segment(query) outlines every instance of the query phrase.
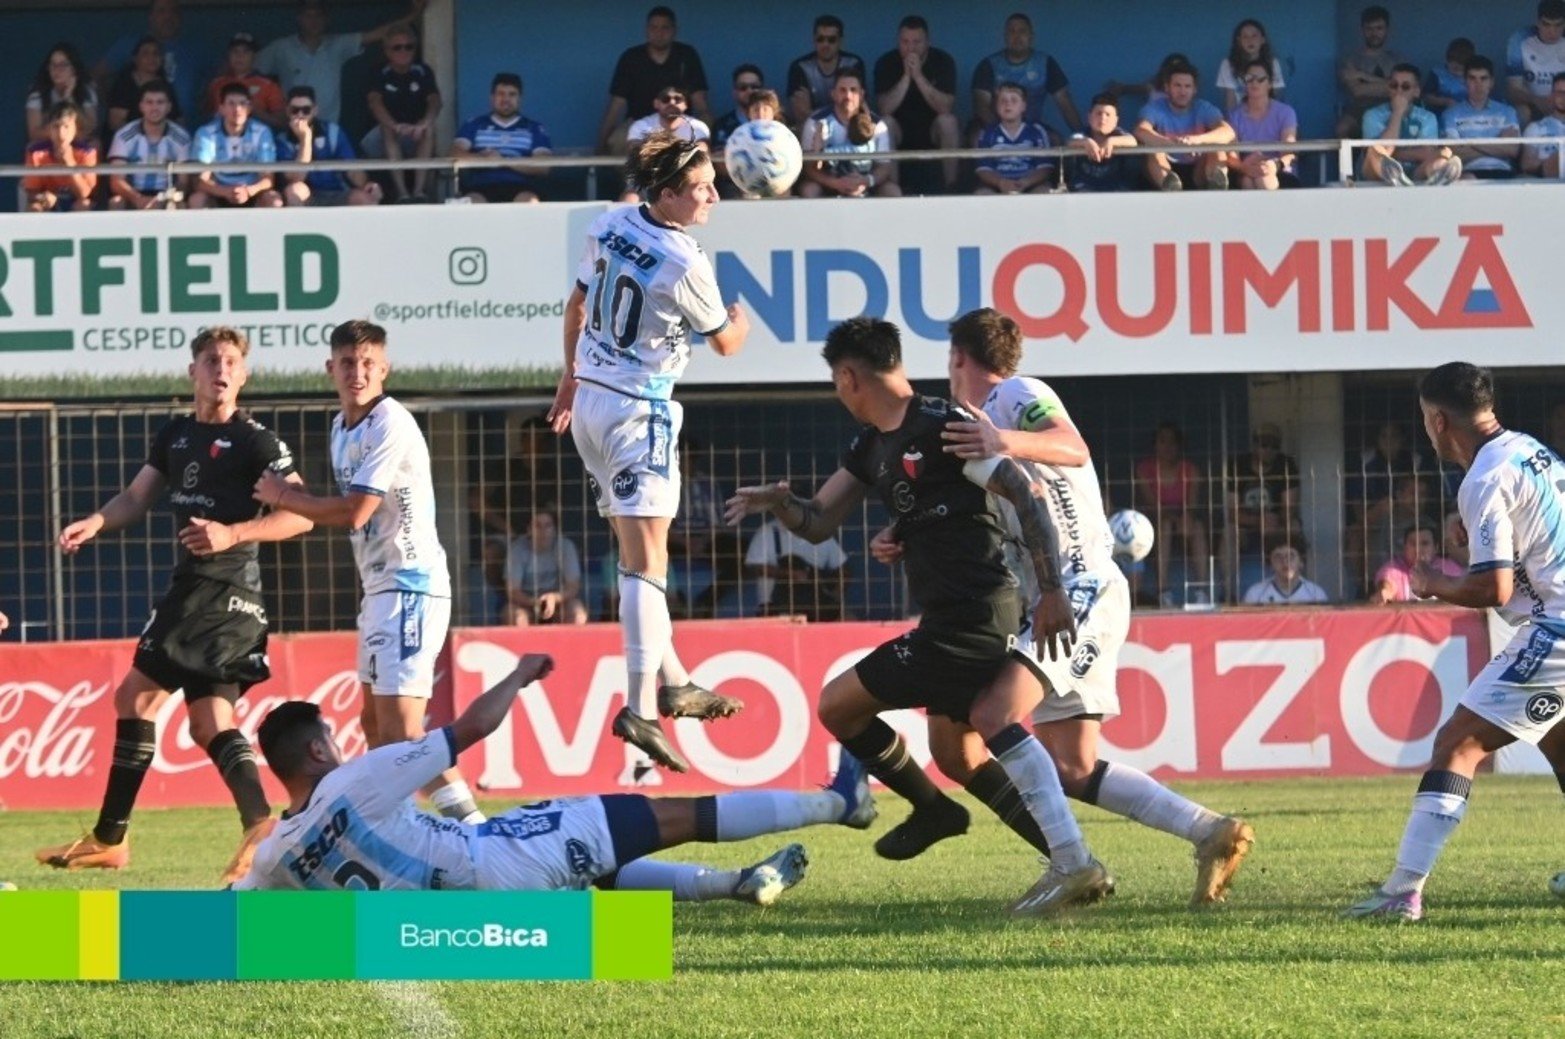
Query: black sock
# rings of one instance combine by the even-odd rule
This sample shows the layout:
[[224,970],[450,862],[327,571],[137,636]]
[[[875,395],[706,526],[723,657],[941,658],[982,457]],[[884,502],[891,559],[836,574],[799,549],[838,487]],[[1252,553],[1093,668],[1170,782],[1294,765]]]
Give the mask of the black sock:
[[1018,791],[998,761],[990,759],[975,771],[965,785],[967,791],[988,806],[1005,825],[1046,857],[1049,852],[1047,842],[1036,821],[1028,811]]
[[144,778],[155,754],[156,725],[153,721],[134,718],[117,720],[111,768],[98,819],[93,832],[95,839],[106,845],[119,844],[124,840],[132,810]]
[[878,716],[857,736],[842,741],[843,748],[860,760],[868,772],[890,789],[913,804],[914,808],[927,807],[947,799],[909,754],[903,740]]
[[248,740],[236,729],[229,729],[221,732],[211,740],[205,749],[230,790],[240,814],[241,824],[246,829],[267,818],[271,812],[260,778],[255,756]]
[[1086,782],[1078,799],[1087,804],[1097,805],[1101,785],[1109,765],[1107,761],[1099,760],[1095,765]]

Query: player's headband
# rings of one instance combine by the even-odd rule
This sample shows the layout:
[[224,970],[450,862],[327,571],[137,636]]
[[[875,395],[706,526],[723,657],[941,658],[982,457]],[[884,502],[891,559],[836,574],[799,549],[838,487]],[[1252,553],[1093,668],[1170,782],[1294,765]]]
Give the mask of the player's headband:
[[667,174],[647,186],[646,191],[649,197],[653,196],[658,189],[674,181],[685,167],[691,163],[702,151],[698,144],[691,142],[682,142],[683,153],[675,163],[673,169]]

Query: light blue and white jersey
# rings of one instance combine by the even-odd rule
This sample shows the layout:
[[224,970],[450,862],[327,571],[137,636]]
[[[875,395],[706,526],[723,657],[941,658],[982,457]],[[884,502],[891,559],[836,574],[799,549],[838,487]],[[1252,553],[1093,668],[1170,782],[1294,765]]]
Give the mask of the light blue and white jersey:
[[[1545,138],[1552,137],[1565,138],[1565,120],[1556,115],[1551,114],[1529,124],[1523,134],[1523,138]],[[1535,151],[1540,161],[1544,161],[1554,156],[1559,149],[1555,143],[1543,143],[1530,146],[1530,150]]]
[[[1512,106],[1491,98],[1481,109],[1465,101],[1458,101],[1447,109],[1442,116],[1442,128],[1444,137],[1458,139],[1498,138],[1506,129],[1520,131],[1517,113]],[[1475,171],[1490,170],[1510,170],[1513,164],[1505,158],[1485,155],[1464,161],[1464,168]]]
[[341,413],[334,418],[331,433],[331,463],[341,494],[366,493],[382,499],[364,526],[349,533],[365,596],[386,591],[407,591],[450,597],[451,586],[445,553],[437,535],[435,498],[428,447],[414,418],[400,403],[384,395],[358,423],[348,428]]
[[614,207],[596,219],[589,229],[587,246],[577,271],[577,286],[586,293],[586,316],[576,350],[574,375],[638,399],[668,400],[689,359],[691,332],[710,337],[729,324],[711,263],[693,237],[682,230],[659,222],[645,205]]
[[1505,76],[1522,78],[1530,93],[1537,97],[1546,97],[1551,93],[1554,74],[1565,72],[1565,36],[1553,43],[1544,43],[1537,37],[1536,27],[1528,27],[1515,32],[1508,41]]
[[[832,107],[824,107],[812,113],[800,133],[803,152],[860,153],[866,156],[892,150],[889,130],[884,121],[877,118],[872,135],[864,142],[855,143],[851,140],[847,126],[840,121]],[[830,165],[832,175],[843,176],[854,174],[865,175],[872,172],[873,160],[867,157],[859,159],[833,161]]]
[[1565,489],[1565,460],[1532,436],[1516,431],[1504,431],[1484,444],[1477,453],[1458,491],[1458,508],[1468,533],[1471,573],[1512,566],[1515,582],[1512,597],[1499,611],[1515,624],[1529,619],[1559,634],[1565,634]]
[[155,167],[170,162],[182,162],[189,159],[191,152],[191,137],[183,128],[171,122],[165,124],[164,131],[155,142],[146,135],[141,118],[126,123],[112,138],[108,156],[111,163],[124,163],[151,167],[145,172],[125,174],[132,188],[146,195],[163,191],[169,186],[169,176]]
[[[1084,466],[1075,467],[1046,465],[1038,462],[1016,460],[1033,481],[1047,488],[1045,503],[1059,539],[1058,570],[1066,589],[1082,583],[1098,585],[1125,579],[1113,559],[1113,537],[1108,524],[1095,467],[1090,458]],[[1036,431],[1050,422],[1070,421],[1060,397],[1043,380],[1015,375],[996,385],[983,404],[983,410],[999,429]],[[1023,541],[1020,524],[1009,502],[999,502],[1011,537],[1019,544]],[[1036,581],[1030,564],[1017,567],[1029,603],[1037,600]]]
[[[275,139],[272,130],[258,120],[248,119],[242,132],[236,136],[228,134],[223,120],[220,116],[196,130],[191,155],[194,161],[210,164],[237,163],[268,163],[276,161]],[[225,186],[257,183],[264,175],[259,172],[229,173],[218,170],[213,171],[213,181]]]
[[419,739],[382,746],[339,766],[322,779],[301,812],[284,816],[258,847],[250,872],[233,886],[236,890],[275,889],[420,890],[476,888],[476,875],[471,847],[473,828],[417,810],[411,798],[423,786],[456,764],[455,745],[448,727]]

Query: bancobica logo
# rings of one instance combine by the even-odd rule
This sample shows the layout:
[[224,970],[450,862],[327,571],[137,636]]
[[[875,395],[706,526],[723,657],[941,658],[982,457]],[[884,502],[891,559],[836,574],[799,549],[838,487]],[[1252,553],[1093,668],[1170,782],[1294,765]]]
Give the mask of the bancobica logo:
[[411,923],[402,923],[400,927],[400,945],[404,948],[520,948],[525,947],[546,948],[550,944],[547,930],[539,928],[513,927],[498,923],[488,923],[468,928],[427,928]]
[[1565,704],[1565,699],[1559,694],[1551,691],[1536,694],[1529,699],[1525,708],[1527,718],[1536,724],[1546,724],[1556,720]]
[[626,501],[636,493],[638,482],[637,475],[628,468],[616,473],[612,480],[612,490],[616,498]]

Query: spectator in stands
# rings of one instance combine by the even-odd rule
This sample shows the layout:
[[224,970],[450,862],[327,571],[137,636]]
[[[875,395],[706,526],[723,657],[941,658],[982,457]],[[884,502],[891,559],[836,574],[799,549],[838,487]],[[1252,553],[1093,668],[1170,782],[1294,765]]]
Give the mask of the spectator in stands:
[[46,137],[29,145],[25,154],[25,165],[32,167],[58,165],[79,168],[81,172],[62,175],[40,175],[24,177],[23,182],[28,211],[37,213],[85,211],[91,209],[91,196],[96,184],[97,149],[88,136],[79,132],[81,114],[72,101],[54,101],[47,112]]
[[632,123],[626,133],[627,148],[633,147],[647,136],[658,131],[668,131],[685,140],[698,143],[710,140],[711,132],[707,123],[688,114],[689,92],[679,84],[672,84],[663,88],[653,99],[654,112]]
[[998,119],[995,107],[997,86],[1004,83],[1015,83],[1023,89],[1027,100],[1025,118],[1029,124],[1046,125],[1044,104],[1049,97],[1054,98],[1068,131],[1079,131],[1084,126],[1069,89],[1069,80],[1053,55],[1035,49],[1034,27],[1028,15],[1018,12],[1009,15],[1003,26],[1004,47],[980,61],[973,72],[971,91],[974,125],[969,139],[974,139]]
[[1248,93],[1242,89],[1241,77],[1252,62],[1260,62],[1267,72],[1272,96],[1280,97],[1286,86],[1281,62],[1275,57],[1262,22],[1248,17],[1237,24],[1233,32],[1228,54],[1219,65],[1215,85],[1221,93],[1223,111],[1232,111]]
[[146,29],[120,37],[105,53],[94,70],[93,77],[100,91],[106,95],[116,75],[129,64],[140,41],[147,36],[155,38],[161,46],[163,58],[163,75],[174,88],[174,110],[193,117],[200,109],[200,89],[214,63],[207,49],[199,41],[182,37],[182,20],[177,0],[151,0],[148,6],[148,19]]
[[1388,47],[1390,13],[1384,6],[1374,5],[1361,9],[1360,24],[1363,47],[1339,61],[1338,77],[1347,97],[1337,128],[1337,137],[1349,137],[1363,123],[1368,111],[1375,106],[1394,99],[1389,84],[1395,66],[1405,63],[1405,59]]
[[[1441,513],[1432,477],[1417,472],[1405,473],[1393,477],[1390,499],[1374,504],[1366,511],[1363,521],[1364,556],[1368,561],[1383,560],[1395,552],[1399,534],[1412,524],[1436,525]],[[1356,548],[1349,537],[1346,560],[1356,562],[1352,551]]]
[[743,571],[744,546],[739,529],[728,526],[723,519],[723,506],[727,497],[710,473],[711,459],[691,437],[682,434],[678,449],[681,478],[679,511],[669,529],[671,570],[690,617],[712,617],[719,602],[739,589]]
[[1080,149],[1084,155],[1066,160],[1065,169],[1068,189],[1072,192],[1116,192],[1133,190],[1140,180],[1141,161],[1133,157],[1115,154],[1116,149],[1136,146],[1136,138],[1120,125],[1116,95],[1106,92],[1092,97],[1085,132],[1073,135],[1068,143],[1071,148]]
[[[953,149],[959,146],[959,126],[955,112],[956,64],[951,55],[942,49],[931,47],[928,23],[922,16],[912,15],[903,18],[899,25],[896,48],[881,55],[874,68],[874,85],[878,110],[889,132],[893,147],[900,149]],[[944,161],[944,180],[947,190],[956,182],[959,162],[953,159]]]
[[803,616],[813,622],[844,620],[844,597],[847,555],[835,535],[815,544],[789,531],[775,518],[768,518],[751,538],[745,556],[746,571],[759,582],[760,613],[764,616]]
[[[107,131],[110,138],[132,118],[138,114],[142,87],[147,83],[157,80],[167,83],[161,44],[154,37],[146,36],[138,43],[130,64],[116,76],[107,96]],[[174,106],[166,115],[169,120],[176,123],[183,117],[173,98]]]
[[[365,157],[399,160],[406,158],[428,159],[434,155],[435,135],[434,123],[443,106],[434,72],[426,63],[416,60],[418,38],[413,26],[404,24],[390,30],[382,45],[388,61],[380,69],[367,96],[368,108],[377,125],[364,136],[361,145]],[[389,175],[395,202],[424,201],[430,170],[421,169],[412,171],[394,170]]]
[[335,123],[341,120],[341,88],[344,65],[369,45],[380,42],[394,29],[406,22],[415,22],[421,17],[428,0],[409,0],[409,11],[397,18],[368,30],[329,35],[325,0],[300,0],[297,15],[298,33],[273,40],[260,53],[255,64],[259,71],[278,80],[285,91],[302,84],[315,89],[317,111],[322,119]]
[[[1565,71],[1554,77],[1548,107],[1542,116],[1527,126],[1523,134],[1524,138],[1565,137]],[[1556,179],[1560,177],[1560,158],[1558,145],[1554,142],[1523,147],[1520,158],[1521,168],[1524,173]]]
[[1202,508],[1202,475],[1199,468],[1184,454],[1184,436],[1178,424],[1166,421],[1159,424],[1154,434],[1153,453],[1137,461],[1134,470],[1134,496],[1137,508],[1151,519],[1156,531],[1155,545],[1158,589],[1162,591],[1170,588],[1170,564],[1178,557],[1185,581],[1210,588],[1210,552],[1207,521]]
[[[1234,140],[1234,130],[1215,106],[1197,97],[1198,74],[1194,66],[1177,66],[1169,70],[1166,79],[1167,96],[1150,101],[1143,108],[1134,132],[1138,142],[1144,145],[1193,144],[1222,144]],[[1149,182],[1160,190],[1173,191],[1200,186],[1211,189],[1225,189],[1229,186],[1225,153],[1219,152],[1192,153],[1157,152],[1147,157],[1145,169]]]
[[860,55],[841,49],[846,32],[842,20],[834,15],[827,14],[816,17],[813,26],[813,51],[794,60],[788,67],[786,82],[790,122],[801,129],[813,112],[832,105],[832,91],[837,73],[843,70],[857,71],[863,83],[868,69]]
[[145,172],[114,174],[109,175],[110,196],[107,207],[114,210],[143,210],[155,208],[178,208],[184,200],[188,177],[183,174],[174,178],[156,167],[166,163],[187,161],[191,153],[191,137],[184,129],[171,121],[173,87],[163,79],[149,81],[141,86],[138,107],[140,118],[128,122],[113,135],[108,156],[111,165],[144,165],[151,167]]
[[[357,157],[347,135],[338,124],[320,119],[312,87],[301,85],[290,89],[287,101],[288,125],[276,135],[278,161],[308,163],[318,161],[351,160]],[[286,174],[283,195],[286,204],[292,206],[377,205],[382,199],[382,189],[361,171],[316,171]]]
[[1446,49],[1444,66],[1431,70],[1426,78],[1422,90],[1422,104],[1431,111],[1442,112],[1456,102],[1467,99],[1466,64],[1477,53],[1473,41],[1464,37],[1458,37],[1451,40]]
[[[493,77],[490,96],[491,111],[468,121],[458,130],[453,142],[453,155],[524,159],[550,155],[552,148],[548,131],[539,123],[520,114],[524,83],[516,73],[500,72]],[[476,203],[535,203],[541,200],[541,179],[549,174],[547,168],[524,162],[519,162],[508,166],[469,170],[460,172],[461,189],[469,200]]]
[[1300,535],[1274,540],[1268,554],[1271,576],[1250,586],[1243,596],[1243,603],[1247,605],[1307,605],[1328,603],[1330,599],[1322,587],[1304,576],[1305,556],[1304,542]]
[[1506,97],[1523,120],[1540,115],[1550,110],[1549,96],[1552,92],[1554,76],[1565,72],[1565,0],[1539,0],[1535,26],[1518,30],[1508,41],[1506,60]]
[[83,60],[74,45],[62,42],[51,47],[37,70],[25,105],[27,138],[29,142],[50,141],[54,134],[50,113],[57,102],[70,101],[77,113],[77,134],[84,139],[93,137],[100,124],[99,94],[87,76]]
[[[747,91],[740,125],[745,122],[775,122],[780,120],[783,113],[781,101],[775,91],[763,86],[754,86]],[[733,130],[724,130],[721,135],[721,143],[718,139],[719,135],[715,130],[712,139],[712,160],[721,175],[718,184],[720,195],[725,198],[757,197],[747,195],[728,177],[725,158],[726,143]]]
[[1193,67],[1193,63],[1184,52],[1171,52],[1165,56],[1151,78],[1144,82],[1126,83],[1112,79],[1104,86],[1104,92],[1111,94],[1118,98],[1128,95],[1143,98],[1148,102],[1167,96],[1166,86],[1168,75],[1177,68]]
[[1226,575],[1226,585],[1231,595],[1237,592],[1239,578],[1245,567],[1261,564],[1260,547],[1277,537],[1292,535],[1298,528],[1299,477],[1297,464],[1290,456],[1281,452],[1281,431],[1274,423],[1264,422],[1256,425],[1251,438],[1251,452],[1238,456],[1228,490],[1222,553]]
[[[1493,63],[1479,54],[1468,61],[1466,71],[1468,98],[1449,107],[1441,118],[1444,137],[1451,139],[1520,137],[1521,131],[1516,108],[1491,96],[1494,85]],[[1519,145],[1474,144],[1452,146],[1453,154],[1463,162],[1463,179],[1509,179],[1514,177]]]
[[1346,460],[1343,494],[1348,521],[1343,540],[1344,560],[1353,586],[1368,585],[1367,560],[1383,559],[1393,551],[1392,533],[1403,530],[1417,515],[1407,510],[1410,504],[1405,487],[1398,496],[1398,480],[1409,481],[1418,474],[1433,471],[1429,462],[1415,449],[1409,446],[1403,426],[1393,421],[1385,421],[1377,427],[1374,442]]
[[748,120],[747,110],[751,93],[764,87],[764,78],[758,66],[746,62],[736,67],[732,74],[731,90],[734,108],[710,125],[710,144],[713,162],[721,169],[723,150],[730,135],[742,124]]
[[1411,590],[1410,575],[1417,564],[1427,564],[1446,576],[1459,577],[1465,572],[1455,562],[1437,555],[1441,535],[1433,523],[1419,522],[1407,528],[1403,536],[1402,548],[1399,555],[1387,561],[1376,573],[1368,602],[1374,605],[1415,602],[1417,598]]
[[1052,146],[1049,134],[1039,123],[1026,121],[1027,92],[1017,83],[1004,82],[995,89],[994,107],[999,120],[983,131],[977,147],[991,150],[991,154],[978,160],[976,174],[979,184],[974,194],[1001,194],[1046,193],[1054,189],[1056,166],[1053,159],[1008,154],[1017,149],[1046,148]]
[[[1438,119],[1419,104],[1421,92],[1419,71],[1416,66],[1403,63],[1393,68],[1389,79],[1390,101],[1365,111],[1361,133],[1364,138],[1373,140],[1424,139],[1436,143],[1439,136]],[[1379,179],[1393,186],[1403,187],[1415,184],[1448,185],[1461,178],[1462,163],[1449,147],[1433,143],[1426,146],[1396,146],[1376,144],[1365,150],[1362,172],[1366,178]]]
[[630,123],[654,113],[653,99],[661,95],[665,88],[675,84],[688,93],[690,110],[704,121],[711,119],[707,95],[708,83],[699,54],[689,45],[676,40],[677,21],[672,8],[660,5],[650,9],[646,21],[646,44],[630,47],[620,55],[614,70],[609,90],[609,98],[597,135],[598,154],[625,154],[625,135]]
[[[813,113],[803,129],[802,144],[804,152],[825,152],[870,155],[891,151],[889,131],[884,121],[878,120],[865,105],[864,87],[858,71],[843,70],[838,73],[833,89],[833,106]],[[817,198],[827,195],[862,197],[872,194],[879,196],[897,196],[901,194],[894,165],[890,161],[860,158],[805,163],[798,190],[801,197]]]
[[276,131],[284,128],[287,122],[284,93],[277,81],[256,71],[257,43],[255,36],[247,32],[239,32],[232,37],[227,48],[227,59],[224,67],[208,86],[203,112],[207,116],[215,114],[220,107],[222,91],[228,83],[239,82],[249,89],[251,97],[251,118]]
[[536,624],[585,624],[589,618],[581,594],[583,573],[580,553],[571,539],[559,535],[557,513],[551,508],[538,508],[530,517],[527,534],[518,537],[510,544],[506,565],[506,577],[511,623],[520,626]]
[[[1242,65],[1241,77],[1245,92],[1244,101],[1231,109],[1227,117],[1238,142],[1297,142],[1298,115],[1291,106],[1273,97],[1271,73],[1267,62],[1257,59]],[[1245,152],[1241,150],[1226,154],[1231,177],[1237,178],[1240,188],[1274,190],[1280,187],[1298,187],[1300,183],[1295,171],[1296,154],[1289,152]]]
[[[271,163],[277,161],[274,133],[250,117],[250,94],[246,85],[235,82],[222,89],[219,115],[196,131],[192,146],[192,159],[215,167],[227,163]],[[273,208],[283,205],[282,197],[275,187],[275,178],[267,172],[226,172],[214,169],[197,174],[189,201],[190,208],[239,207]]]

